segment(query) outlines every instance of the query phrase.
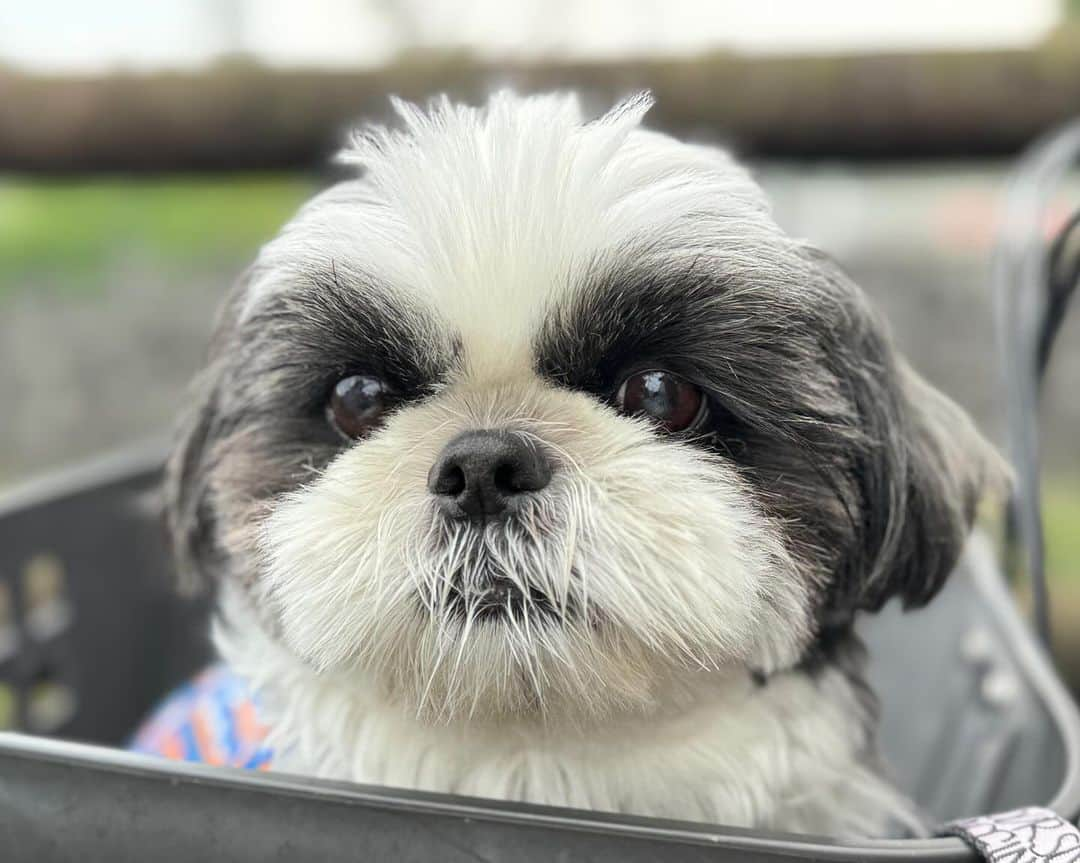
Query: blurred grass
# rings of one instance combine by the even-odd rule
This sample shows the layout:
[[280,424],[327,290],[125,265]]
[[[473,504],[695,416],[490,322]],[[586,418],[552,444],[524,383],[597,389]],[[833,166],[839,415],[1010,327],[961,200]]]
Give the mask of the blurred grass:
[[[1074,692],[1080,698],[1080,626],[1076,625],[1080,617],[1080,476],[1059,476],[1046,479],[1044,486],[1044,527],[1046,539],[1046,568],[1049,585],[1050,607],[1053,634],[1054,656],[1062,675]],[[1025,602],[1027,592],[1026,585],[1021,585],[1021,603]]]
[[1057,581],[1070,581],[1072,587],[1080,588],[1080,477],[1072,478],[1056,478],[1046,482],[1044,492],[1044,512],[1047,553],[1047,574]]
[[101,285],[101,276],[118,256],[137,254],[168,267],[196,260],[248,254],[275,231],[311,192],[312,183],[299,175],[229,175],[208,177],[116,178],[45,181],[0,178],[0,298],[19,290],[21,285],[39,284],[43,276],[73,292],[85,292]]

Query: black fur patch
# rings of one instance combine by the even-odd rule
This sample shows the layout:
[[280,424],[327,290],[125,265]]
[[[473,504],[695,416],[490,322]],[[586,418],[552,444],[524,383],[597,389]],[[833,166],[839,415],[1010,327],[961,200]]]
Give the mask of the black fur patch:
[[390,301],[386,291],[359,274],[331,266],[327,271],[313,272],[290,288],[261,301],[242,319],[247,287],[242,283],[232,295],[218,324],[208,366],[198,383],[196,404],[181,429],[180,441],[169,466],[167,488],[169,519],[182,573],[208,577],[224,568],[223,534],[237,532],[261,503],[309,480],[347,445],[326,421],[325,407],[332,388],[340,378],[361,373],[382,377],[391,386],[396,404],[403,405],[431,393],[457,366],[460,348],[427,314],[397,299]]
[[923,406],[910,401],[903,368],[897,362],[887,331],[860,293],[825,257],[792,246],[785,270],[731,270],[700,260],[681,268],[597,267],[571,301],[552,309],[536,343],[537,369],[553,382],[610,400],[622,380],[633,368],[661,367],[686,377],[707,391],[714,423],[694,442],[732,461],[756,490],[761,506],[781,524],[790,550],[806,565],[820,633],[847,632],[858,609],[877,609],[890,596],[900,594],[908,604],[924,604],[938,589],[955,561],[969,526],[979,471],[957,477],[955,465],[945,465],[941,435],[954,433],[925,420]]

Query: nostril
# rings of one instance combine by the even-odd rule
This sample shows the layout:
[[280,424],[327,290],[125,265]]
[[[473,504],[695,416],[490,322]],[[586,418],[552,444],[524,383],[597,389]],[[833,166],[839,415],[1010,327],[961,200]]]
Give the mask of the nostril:
[[493,475],[493,481],[496,489],[503,493],[510,494],[522,491],[517,475],[518,473],[517,466],[509,461],[503,461],[496,466]]
[[452,463],[444,466],[437,479],[434,490],[436,494],[455,497],[464,492],[467,486],[467,482],[464,471],[459,465]]

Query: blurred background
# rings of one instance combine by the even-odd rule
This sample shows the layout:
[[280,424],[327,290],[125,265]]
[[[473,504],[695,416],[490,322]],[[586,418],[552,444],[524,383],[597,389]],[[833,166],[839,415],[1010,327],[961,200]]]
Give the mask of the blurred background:
[[[813,240],[840,259],[890,317],[898,340],[920,371],[966,406],[999,442],[1003,423],[987,276],[1002,184],[1009,163],[1030,140],[1080,110],[1080,0],[915,0],[890,4],[789,0],[478,0],[257,0],[101,0],[95,3],[0,0],[0,488],[71,462],[167,431],[204,352],[215,306],[257,249],[307,196],[336,176],[328,161],[352,123],[388,118],[388,93],[418,100],[439,92],[477,101],[495,87],[580,89],[597,111],[637,88],[650,87],[658,100],[648,122],[687,138],[725,143],[751,162],[786,229]],[[1066,325],[1045,397],[1049,562],[1061,655],[1080,674],[1080,330],[1074,316]],[[1060,219],[1080,201],[1076,178],[1062,193]]]

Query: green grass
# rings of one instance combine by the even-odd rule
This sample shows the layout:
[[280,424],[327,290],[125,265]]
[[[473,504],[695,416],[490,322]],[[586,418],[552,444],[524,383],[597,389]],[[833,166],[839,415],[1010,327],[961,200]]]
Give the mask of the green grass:
[[1044,492],[1044,512],[1047,555],[1047,572],[1050,578],[1061,581],[1068,580],[1080,586],[1080,481],[1057,480],[1047,483]]
[[18,289],[29,277],[52,276],[76,290],[93,287],[110,261],[133,254],[167,266],[210,258],[249,254],[281,225],[312,190],[312,184],[302,177],[286,175],[228,175],[218,177],[102,178],[49,181],[0,178],[0,296]]

